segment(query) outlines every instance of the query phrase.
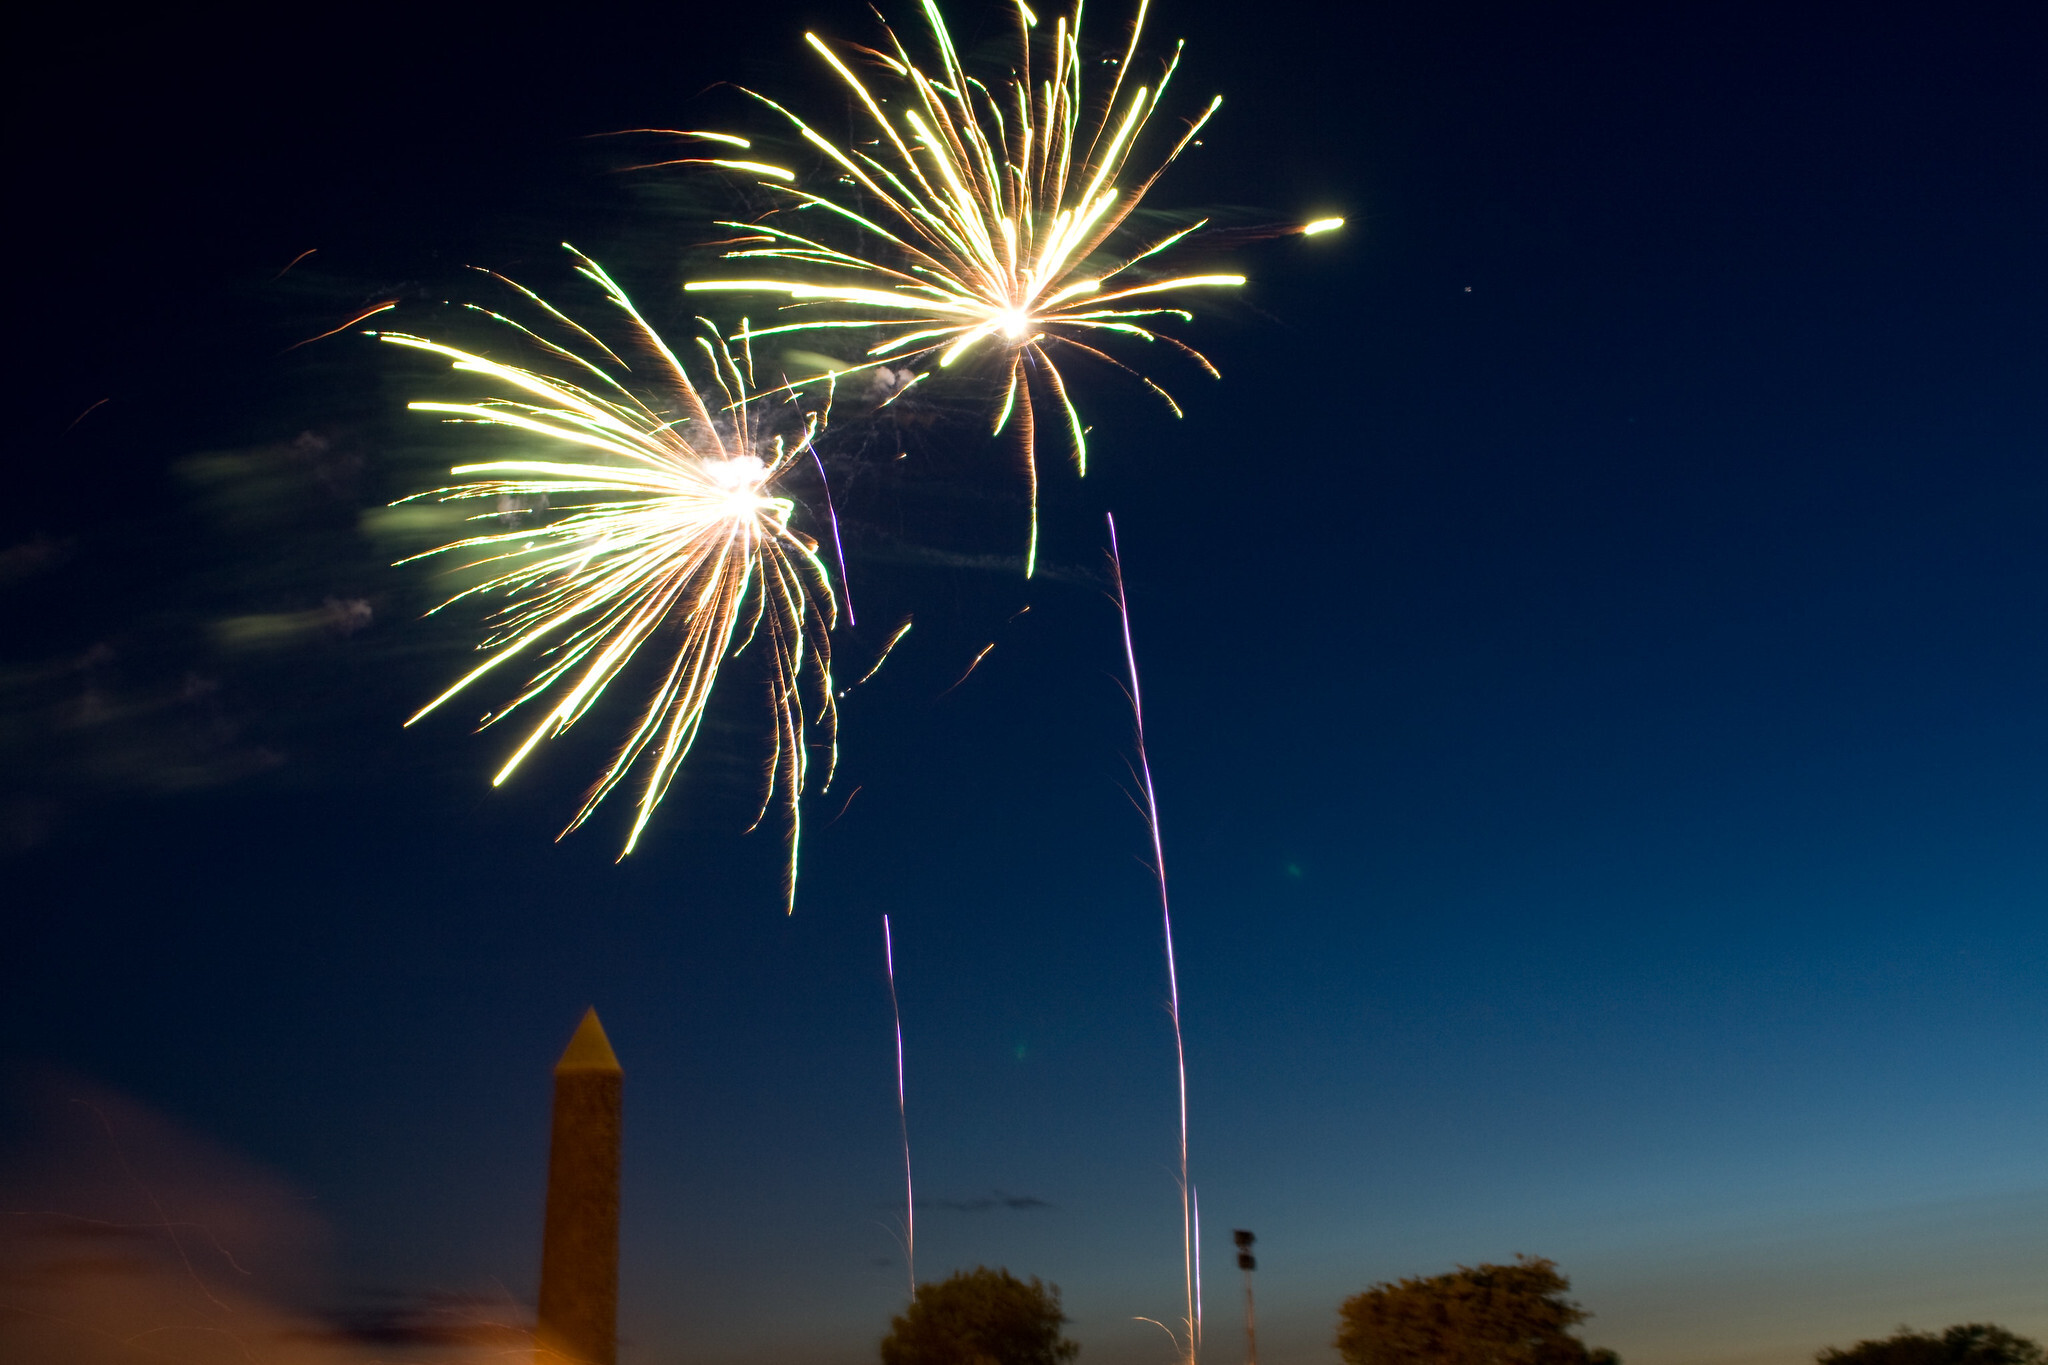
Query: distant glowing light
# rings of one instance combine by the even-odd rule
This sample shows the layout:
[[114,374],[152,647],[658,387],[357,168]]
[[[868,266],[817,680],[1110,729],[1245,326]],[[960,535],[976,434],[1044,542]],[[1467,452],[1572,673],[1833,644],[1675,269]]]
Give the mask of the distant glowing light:
[[1315,235],[1339,229],[1345,225],[1345,219],[1341,217],[1327,217],[1311,221],[1303,225],[1300,231],[1303,236]]

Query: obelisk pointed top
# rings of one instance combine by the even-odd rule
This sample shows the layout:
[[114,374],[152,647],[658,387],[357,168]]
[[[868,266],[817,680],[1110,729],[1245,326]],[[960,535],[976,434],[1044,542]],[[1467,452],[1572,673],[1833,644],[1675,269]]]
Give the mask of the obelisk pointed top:
[[555,1072],[599,1072],[622,1073],[622,1069],[593,1006],[588,1009],[571,1040],[555,1067]]

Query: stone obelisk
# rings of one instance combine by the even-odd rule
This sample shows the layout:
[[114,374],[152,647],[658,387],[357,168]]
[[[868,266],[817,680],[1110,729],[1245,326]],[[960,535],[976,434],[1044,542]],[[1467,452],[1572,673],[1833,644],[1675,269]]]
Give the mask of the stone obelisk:
[[554,1097],[538,1313],[536,1361],[540,1365],[615,1365],[622,1092],[623,1072],[593,1007],[586,1013],[554,1071]]

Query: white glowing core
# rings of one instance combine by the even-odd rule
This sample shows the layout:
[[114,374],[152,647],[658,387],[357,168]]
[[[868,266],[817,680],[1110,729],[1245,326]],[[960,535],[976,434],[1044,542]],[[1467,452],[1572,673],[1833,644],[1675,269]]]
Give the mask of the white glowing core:
[[709,479],[722,488],[734,491],[756,487],[764,481],[767,472],[763,461],[755,456],[747,455],[724,460],[706,462],[704,468]]

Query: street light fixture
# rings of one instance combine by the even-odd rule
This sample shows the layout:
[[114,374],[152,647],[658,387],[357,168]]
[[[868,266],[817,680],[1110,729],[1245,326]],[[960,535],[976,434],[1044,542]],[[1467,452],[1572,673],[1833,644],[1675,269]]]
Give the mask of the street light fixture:
[[1245,1294],[1245,1324],[1247,1337],[1248,1365],[1258,1365],[1256,1341],[1255,1309],[1252,1274],[1256,1267],[1256,1261],[1250,1249],[1257,1239],[1251,1231],[1239,1229],[1233,1232],[1234,1243],[1238,1249],[1237,1264],[1244,1274]]

